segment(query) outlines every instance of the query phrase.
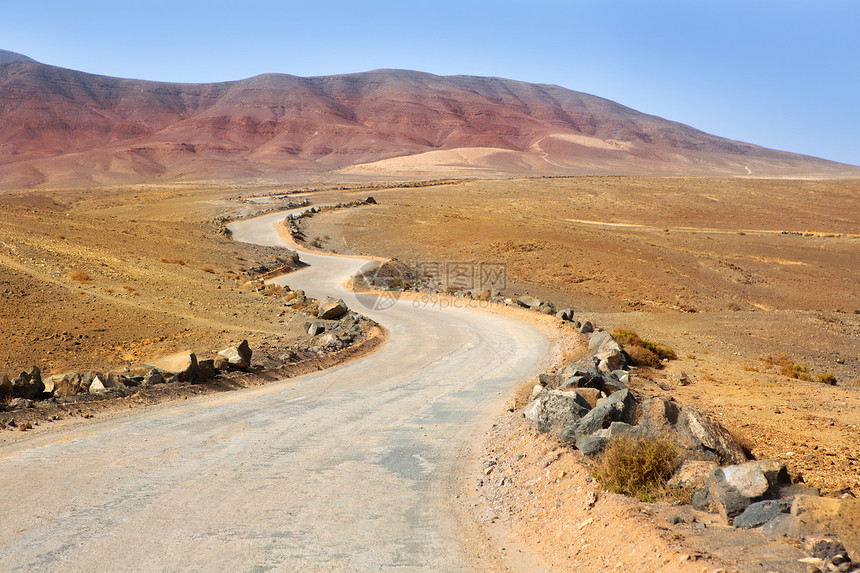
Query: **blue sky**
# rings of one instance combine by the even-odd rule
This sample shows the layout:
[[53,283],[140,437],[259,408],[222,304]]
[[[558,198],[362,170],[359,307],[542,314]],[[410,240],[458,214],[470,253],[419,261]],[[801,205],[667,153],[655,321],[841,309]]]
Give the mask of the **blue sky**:
[[218,1],[29,0],[4,3],[0,16],[0,48],[22,53],[45,63],[106,75],[166,81],[201,82],[239,79],[270,71],[305,76],[357,72],[380,68],[405,68],[440,74],[499,76],[530,82],[548,83],[605,97],[641,111],[688,124],[719,136],[860,165],[860,2],[828,0],[528,1],[325,1]]

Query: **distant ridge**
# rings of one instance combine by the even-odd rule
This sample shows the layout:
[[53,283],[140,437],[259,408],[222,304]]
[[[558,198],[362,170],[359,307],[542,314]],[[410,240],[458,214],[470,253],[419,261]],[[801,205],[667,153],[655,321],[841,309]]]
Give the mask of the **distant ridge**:
[[13,52],[5,50],[0,50],[0,65],[10,64],[19,61],[35,61],[26,56]]
[[14,52],[0,51],[0,188],[82,186],[127,183],[202,181],[272,182],[305,177],[412,178],[462,174],[475,176],[597,174],[761,176],[859,176],[860,168],[720,138],[679,123],[644,114],[605,99],[551,85],[539,85],[498,78],[435,75],[403,70],[377,70],[363,73],[305,78],[280,74],[266,74],[239,81],[204,84],[163,83],[107,77],[45,65]]

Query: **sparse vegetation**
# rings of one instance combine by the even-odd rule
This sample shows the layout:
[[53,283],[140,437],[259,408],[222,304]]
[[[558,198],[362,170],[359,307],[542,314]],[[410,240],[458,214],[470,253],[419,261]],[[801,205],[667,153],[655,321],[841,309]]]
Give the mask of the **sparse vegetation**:
[[513,406],[514,410],[518,410],[524,407],[530,400],[534,387],[538,383],[533,380],[531,381],[527,381],[522,383],[516,388],[513,399]]
[[822,373],[817,376],[816,380],[820,383],[828,385],[833,385],[833,386],[837,385],[837,380],[835,376],[831,373],[827,372],[828,373]]
[[661,367],[663,360],[676,360],[677,356],[673,349],[663,344],[643,339],[633,330],[624,328],[616,328],[612,333],[613,337],[624,346],[625,351],[630,355],[636,365],[657,368]]
[[205,266],[201,268],[201,271],[212,274],[214,274],[216,273],[215,269],[209,266]]
[[86,271],[80,270],[75,270],[67,274],[67,277],[71,280],[83,284],[88,284],[92,279],[90,275]]
[[170,259],[162,257],[161,259],[160,257],[160,262],[170,264],[174,264],[178,265],[183,266],[186,264],[184,260],[180,259]]
[[285,290],[283,286],[275,284],[265,284],[265,294],[272,296],[279,296],[283,294]]
[[795,363],[789,357],[783,353],[778,353],[764,358],[763,361],[768,368],[777,368],[781,375],[796,379],[807,381],[811,381],[812,377],[809,371],[808,363]]
[[679,464],[679,451],[670,441],[653,437],[634,437],[626,436],[621,438],[612,440],[599,460],[595,472],[595,477],[600,484],[609,491],[635,497],[641,501],[652,501],[681,494],[667,488],[666,484]]

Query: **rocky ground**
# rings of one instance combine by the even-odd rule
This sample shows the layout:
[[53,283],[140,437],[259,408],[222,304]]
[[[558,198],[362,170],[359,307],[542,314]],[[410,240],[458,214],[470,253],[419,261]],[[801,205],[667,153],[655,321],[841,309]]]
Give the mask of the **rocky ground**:
[[[825,495],[858,495],[860,403],[856,387],[860,357],[860,320],[853,285],[858,284],[856,182],[757,181],[597,178],[450,183],[437,186],[319,190],[312,195],[315,203],[350,202],[374,195],[380,204],[326,211],[300,222],[307,243],[335,252],[394,256],[409,263],[432,262],[504,263],[507,281],[501,297],[530,293],[606,328],[629,327],[675,348],[679,359],[633,377],[630,387],[697,408],[728,427],[754,457],[778,459]],[[311,341],[307,316],[284,311],[284,300],[260,293],[252,279],[291,261],[287,253],[234,243],[222,234],[223,220],[278,207],[244,200],[241,195],[273,195],[284,189],[255,189],[118,188],[95,194],[72,191],[0,197],[0,264],[7,269],[2,278],[4,336],[0,372],[12,376],[36,363],[46,374],[76,370],[130,368],[183,347],[204,355],[247,338],[275,368],[286,349]],[[495,477],[475,486],[480,505],[534,546],[552,547],[546,554],[559,570],[566,563],[595,563],[593,570],[635,566],[641,553],[652,570],[693,570],[737,566],[742,570],[783,570],[767,561],[793,562],[797,555],[763,541],[756,552],[724,526],[711,528],[707,518],[660,504],[645,506],[603,493],[591,504],[588,464],[577,453],[511,418],[500,423],[488,438],[486,459],[496,458]],[[74,419],[235,386],[233,381],[217,380],[205,385],[165,385],[40,413],[35,407],[33,424],[73,423]],[[813,382],[783,376],[772,357],[782,353],[797,363],[808,362]],[[603,524],[610,518],[623,524],[625,542],[610,544]],[[834,372],[838,386],[815,383],[816,375]],[[239,386],[266,380],[264,375],[238,382]],[[589,517],[596,506],[609,513]],[[565,474],[547,475],[552,465]]]
[[[856,233],[857,182],[741,181],[696,179],[652,180],[602,178],[591,180],[534,180],[466,183],[448,188],[373,192],[380,205],[320,214],[304,222],[303,234],[329,249],[347,253],[388,255],[414,269],[424,262],[503,261],[508,271],[503,297],[527,293],[568,306],[606,328],[627,327],[674,347],[679,358],[633,379],[638,390],[673,398],[680,404],[698,409],[727,427],[756,459],[779,459],[799,479],[833,497],[860,495],[858,366],[860,362],[860,322],[854,288],[860,253]],[[703,559],[716,568],[733,563],[742,570],[794,570],[803,554],[773,553],[764,539],[761,551],[747,552],[747,545],[723,524],[692,545],[652,543],[653,570],[677,567],[701,571],[703,566],[672,561]],[[537,509],[524,520],[521,533],[533,543],[548,543],[541,528],[555,530],[561,513],[543,510],[583,501],[532,487],[519,499],[501,476],[485,482],[494,485],[495,512],[521,507],[528,498]],[[487,457],[531,455],[538,441],[549,451],[562,447],[534,436],[528,428],[510,421],[488,439]],[[551,555],[563,564],[568,549],[592,543],[606,551],[601,532],[581,536]],[[547,477],[529,464],[509,464],[513,482]],[[806,367],[812,380],[799,380],[779,371],[780,358]],[[833,372],[837,386],[816,382],[817,376]],[[684,527],[666,527],[666,539],[676,539]],[[588,475],[581,464],[568,475]],[[610,566],[609,555],[601,553],[601,567]],[[784,565],[766,563],[770,554]]]
[[[36,430],[64,419],[83,418],[200,393],[232,389],[316,369],[370,350],[382,337],[374,325],[353,314],[318,318],[316,302],[288,289],[263,287],[262,279],[273,274],[287,273],[299,266],[294,252],[233,242],[223,228],[225,219],[303,204],[303,200],[275,200],[272,205],[247,202],[230,189],[158,188],[140,187],[85,193],[58,191],[49,195],[13,194],[0,196],[2,239],[0,243],[0,292],[4,342],[0,347],[0,402],[0,427],[7,430]],[[145,377],[159,359],[184,348],[203,364],[209,359],[210,374],[201,379],[148,383]],[[218,351],[247,339],[255,356],[250,368],[210,370]],[[0,436],[5,442],[19,438],[5,431]],[[39,380],[28,381],[35,365]],[[96,377],[106,388],[91,386]],[[352,321],[341,330],[344,317]],[[60,391],[61,384],[75,387]]]

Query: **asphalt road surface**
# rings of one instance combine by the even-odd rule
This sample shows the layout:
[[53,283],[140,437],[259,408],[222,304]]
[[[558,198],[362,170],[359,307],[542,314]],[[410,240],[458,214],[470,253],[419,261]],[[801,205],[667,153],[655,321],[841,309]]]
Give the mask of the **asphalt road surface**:
[[[477,310],[357,296],[338,285],[368,261],[301,253],[311,266],[282,279],[314,296],[334,295],[389,329],[388,342],[371,355],[329,370],[252,389],[150,408],[119,417],[43,434],[0,450],[0,571],[458,571],[481,567],[469,561],[451,491],[462,473],[469,443],[487,427],[488,416],[498,412],[505,397],[523,378],[534,375],[549,351],[549,340],[541,330],[508,317]],[[232,224],[235,240],[283,245],[273,226],[285,216],[278,213]]]

